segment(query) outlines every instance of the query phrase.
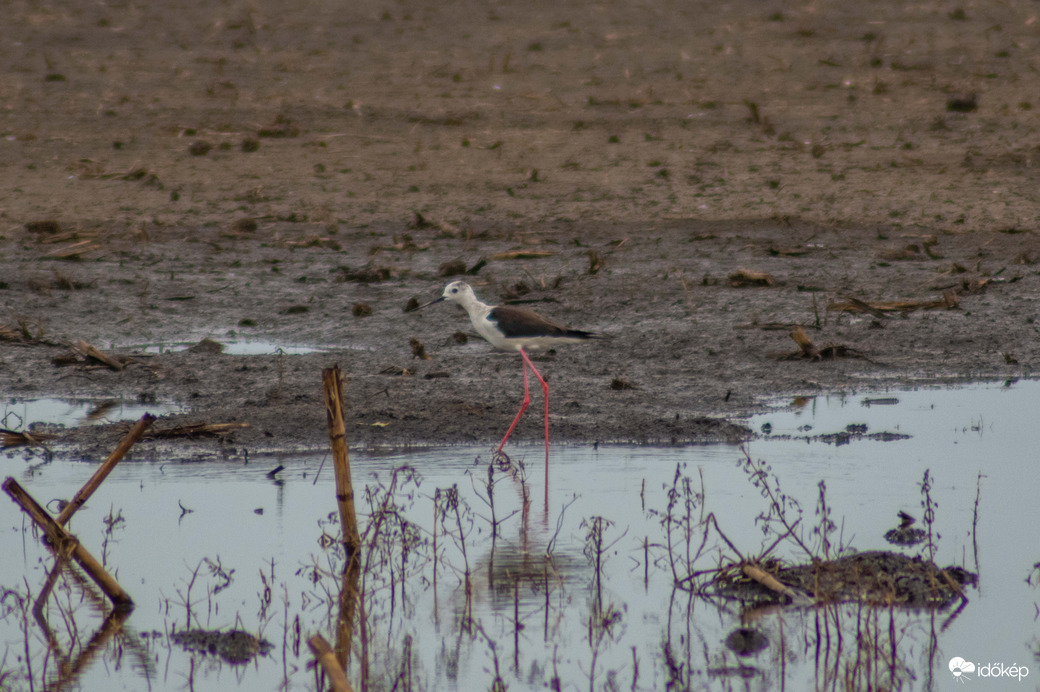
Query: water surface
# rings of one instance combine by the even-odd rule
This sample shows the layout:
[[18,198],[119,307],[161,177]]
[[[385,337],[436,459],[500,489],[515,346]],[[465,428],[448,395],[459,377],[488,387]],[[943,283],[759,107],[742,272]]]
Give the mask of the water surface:
[[[513,458],[524,458],[532,501],[526,521],[520,511],[520,484],[499,473],[493,510],[501,532],[493,543],[486,489],[488,449],[456,448],[352,457],[364,532],[374,505],[384,501],[395,470],[407,465],[416,475],[398,472],[393,503],[381,514],[384,536],[366,556],[366,647],[355,641],[351,678],[359,681],[358,660],[367,656],[372,689],[407,689],[466,690],[490,688],[496,670],[510,689],[545,689],[557,675],[564,689],[611,689],[663,689],[668,685],[698,689],[830,689],[838,678],[910,689],[949,689],[949,659],[1029,665],[1035,681],[1036,552],[1024,537],[1040,519],[1032,494],[1038,483],[1036,413],[1040,387],[1032,382],[981,384],[963,388],[845,394],[785,401],[749,425],[772,432],[747,447],[752,459],[764,461],[787,495],[800,501],[806,540],[812,543],[821,479],[837,526],[831,541],[863,550],[891,548],[881,538],[902,510],[922,519],[921,481],[927,468],[932,479],[936,563],[962,565],[981,576],[959,613],[844,607],[743,612],[739,603],[699,598],[674,587],[673,564],[684,569],[685,543],[675,520],[670,551],[665,518],[677,474],[704,498],[694,509],[693,523],[709,511],[742,554],[751,556],[776,539],[756,520],[768,505],[748,478],[741,449],[727,445],[677,448],[553,447],[547,492],[540,446],[513,448]],[[138,603],[124,630],[79,676],[81,689],[314,689],[305,639],[320,632],[333,642],[342,553],[327,540],[339,530],[330,464],[323,458],[286,458],[237,463],[122,463],[72,521],[71,529],[109,569]],[[53,562],[13,503],[0,510],[0,585],[9,591],[0,608],[0,673],[18,689],[29,689],[24,654],[28,642],[35,684],[55,676],[41,626],[17,607],[18,598],[39,592]],[[70,496],[95,470],[92,464],[32,459],[24,450],[9,450],[0,460],[0,475],[16,477],[41,503]],[[274,650],[253,663],[236,666],[171,645],[167,633],[189,624],[193,627],[244,629],[273,643]],[[62,580],[46,612],[66,651],[78,652],[102,621],[73,583]],[[770,639],[764,651],[740,659],[723,645],[727,634],[742,625],[758,628]],[[896,442],[854,438],[839,446],[810,438],[847,429],[908,434]],[[460,492],[460,512],[439,520],[434,553],[434,498],[453,486]],[[712,532],[696,568],[710,569],[733,552]],[[785,559],[804,561],[807,557],[788,540],[777,551]],[[856,636],[881,646],[856,649]]]

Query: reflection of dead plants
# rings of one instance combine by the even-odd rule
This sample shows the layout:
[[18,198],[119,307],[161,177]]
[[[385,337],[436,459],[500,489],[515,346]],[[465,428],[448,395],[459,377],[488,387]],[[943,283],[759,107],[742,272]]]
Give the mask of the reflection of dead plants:
[[[768,502],[768,507],[757,519],[766,534],[777,537],[750,566],[745,562],[720,571],[714,580],[714,586],[735,597],[741,597],[741,578],[749,578],[766,589],[755,596],[773,600],[779,595],[797,602],[833,603],[847,600],[865,602],[925,606],[945,605],[964,597],[961,584],[971,582],[974,576],[959,568],[940,569],[934,563],[936,548],[931,532],[935,504],[930,495],[930,474],[926,472],[922,487],[925,522],[929,529],[927,561],[920,561],[897,554],[883,552],[853,553],[839,541],[835,546],[833,536],[838,529],[832,518],[832,509],[827,501],[825,483],[820,482],[816,511],[817,523],[807,537],[802,526],[803,513],[798,501],[783,490],[779,479],[765,462],[756,461],[744,450],[744,470],[751,482]],[[789,542],[809,558],[809,563],[787,566],[769,557],[782,542]],[[750,598],[756,592],[746,592]]]
[[[926,562],[891,553],[852,553],[834,534],[838,531],[826,493],[826,483],[819,482],[815,527],[803,529],[803,510],[798,500],[784,491],[778,478],[767,463],[754,460],[745,448],[742,466],[749,480],[767,502],[767,508],[756,518],[769,542],[756,558],[746,558],[721,529],[714,514],[703,514],[703,487],[696,493],[690,479],[677,468],[665,511],[649,510],[666,530],[664,548],[676,587],[698,593],[740,598],[775,600],[805,604],[856,600],[924,606],[945,604],[964,595],[959,585],[971,581],[974,576],[959,568],[938,569],[932,561],[936,548],[930,534]],[[712,568],[697,569],[713,534],[728,547],[731,556]],[[771,555],[784,543],[796,547],[810,562],[789,567]],[[925,522],[929,527],[934,518],[935,503],[930,496],[930,475],[926,473],[922,488]],[[762,590],[746,590],[751,583],[757,584]]]
[[[148,678],[154,673],[154,664],[138,638],[124,633],[123,624],[133,610],[128,607],[111,608],[102,593],[96,590],[83,574],[71,565],[67,548],[59,554],[42,588],[34,599],[27,581],[25,593],[5,588],[0,596],[0,622],[14,615],[21,626],[24,643],[24,669],[21,673],[5,671],[6,658],[0,660],[0,689],[17,689],[2,684],[6,676],[28,680],[28,689],[35,689],[34,670],[39,673],[41,686],[46,681],[46,689],[71,689],[76,687],[79,676],[87,670],[98,656],[105,656],[107,665],[120,668],[123,654],[128,651],[135,658],[132,665]],[[42,660],[34,668],[29,611],[41,631],[45,647]],[[96,628],[90,623],[99,617],[103,619]],[[109,646],[109,641],[117,637],[115,646]]]
[[[709,677],[713,686],[740,688],[751,677],[755,687],[779,689],[788,681],[788,660],[806,662],[820,689],[898,688],[911,676],[903,642],[931,623],[903,605],[938,608],[963,598],[961,571],[934,567],[936,535],[923,560],[880,552],[849,553],[843,543],[840,516],[825,483],[816,485],[815,506],[800,504],[770,465],[743,451],[739,466],[763,503],[755,523],[763,530],[762,546],[747,548],[724,532],[725,522],[706,510],[705,478],[677,464],[654,507],[653,493],[635,486],[650,522],[633,545],[617,515],[590,516],[563,524],[566,503],[540,535],[529,537],[523,525],[519,545],[510,544],[502,527],[520,511],[500,486],[503,477],[516,478],[524,507],[528,503],[523,466],[496,457],[476,467],[470,481],[478,502],[455,486],[420,494],[420,475],[405,465],[357,488],[361,520],[356,549],[349,548],[340,512],[333,510],[320,523],[319,556],[295,572],[304,585],[299,602],[290,598],[294,585],[276,579],[274,560],[262,568],[256,592],[258,631],[282,629],[283,687],[295,686],[301,644],[309,643],[324,672],[315,672],[318,689],[348,689],[347,673],[360,689],[432,690],[436,685],[424,678],[432,647],[439,646],[437,679],[452,678],[468,688],[503,690],[522,676],[549,689],[589,685],[590,689],[644,689],[654,684],[682,691]],[[235,570],[214,555],[198,562],[166,603],[183,639],[192,640],[210,614],[220,610],[251,570]],[[626,559],[626,542],[649,594],[672,585],[660,646],[650,652],[633,645],[630,657],[623,638],[637,629],[637,619],[618,598],[614,573]],[[763,638],[756,646],[713,646],[703,635],[705,603],[732,633],[753,633]],[[0,614],[27,612],[31,600],[0,588]],[[931,474],[920,484],[926,524],[934,520]],[[568,550],[581,550],[582,537],[589,566],[568,564]],[[483,678],[471,669],[474,655],[485,658]],[[119,512],[111,510],[105,522],[111,530],[120,524]],[[227,634],[249,643],[237,621]],[[424,623],[432,619],[437,628],[432,646]],[[568,586],[580,581],[585,591],[577,599]],[[0,685],[10,681],[0,654]],[[433,617],[420,610],[432,595]],[[938,624],[922,635],[933,643]],[[583,611],[570,623],[575,601]],[[545,549],[529,544],[546,539]],[[793,554],[799,565],[783,562]]]
[[[373,676],[377,663],[386,673],[403,665],[394,662],[395,651],[370,645],[381,636],[377,628],[393,625],[400,617],[406,617],[413,607],[407,584],[429,564],[427,535],[406,517],[415,499],[420,477],[411,467],[396,468],[385,483],[378,481],[365,486],[363,499],[368,511],[368,520],[359,536],[358,559],[348,559],[346,544],[331,537],[326,525],[334,523],[335,513],[324,523],[321,544],[326,551],[327,567],[320,565],[318,559],[296,572],[310,579],[316,591],[305,594],[305,601],[315,601],[327,605],[329,619],[337,631],[336,658],[339,665],[346,661],[338,655],[340,646],[344,644],[358,653],[356,680],[360,689],[368,689],[373,683]],[[325,650],[314,636],[307,641],[316,657],[325,658]]]
[[598,614],[602,607],[602,589],[603,567],[608,551],[620,541],[628,531],[608,543],[605,540],[605,534],[615,523],[601,516],[594,516],[582,522],[580,528],[586,529],[585,550],[585,555],[594,566],[595,610]]
[[929,561],[933,561],[937,548],[935,542],[935,536],[933,532],[933,527],[935,516],[935,510],[938,505],[931,496],[931,486],[932,480],[930,474],[930,469],[926,469],[920,486],[922,497],[921,505],[924,510],[923,520],[926,527],[927,539],[925,546],[928,554],[927,556]]
[[[843,544],[824,481],[818,484],[814,527],[805,527],[803,506],[783,489],[779,478],[767,462],[754,460],[744,448],[741,467],[767,504],[756,520],[764,533],[763,547],[755,557],[746,556],[724,533],[714,514],[703,512],[704,492],[678,467],[671,486],[665,488],[668,500],[664,510],[647,510],[664,528],[664,542],[650,549],[664,550],[677,592],[688,591],[688,601],[681,609],[681,620],[688,629],[695,597],[721,600],[722,604],[742,603],[743,624],[765,632],[770,613],[783,612],[776,620],[780,639],[780,674],[783,678],[787,654],[783,631],[793,619],[804,619],[804,631],[817,633],[804,639],[803,659],[816,660],[818,687],[857,689],[897,688],[912,677],[911,668],[902,657],[900,643],[921,620],[913,608],[942,608],[961,602],[942,627],[946,628],[967,604],[962,585],[972,583],[975,576],[958,567],[940,568],[934,564],[935,544],[931,539],[924,559],[882,551],[854,552]],[[684,630],[678,641],[672,638],[671,618],[660,662],[672,688],[688,689],[694,654]],[[767,671],[709,653],[706,668],[711,676],[765,676]],[[927,472],[921,486],[926,524],[934,520],[935,503],[930,494],[932,478]],[[789,564],[774,555],[783,545],[808,558],[798,564]],[[929,657],[935,654],[935,618],[923,621],[931,624]],[[699,565],[710,554],[715,564]],[[790,604],[795,609],[774,610]]]
[[[483,489],[483,495],[474,485],[478,496],[489,508],[491,515],[488,520],[492,528],[492,550],[494,550],[495,539],[501,535],[501,524],[519,512],[522,517],[522,526],[526,527],[530,504],[530,489],[527,483],[526,468],[522,460],[515,460],[500,451],[494,454],[488,463],[486,479],[479,482]],[[504,517],[498,517],[496,512],[495,497],[495,489],[497,485],[496,470],[510,477],[517,482],[521,500],[521,508],[510,513]]]
[[507,686],[501,675],[501,671],[497,651],[497,646],[495,640],[487,634],[482,624],[477,621],[470,621],[468,628],[477,632],[485,639],[492,657],[494,669],[494,677],[488,689],[492,692],[506,692]]
[[[434,531],[434,541],[436,546],[436,537],[438,531],[451,538],[454,544],[461,554],[463,565],[462,573],[466,599],[466,610],[468,611],[471,603],[470,599],[472,594],[471,571],[466,548],[466,538],[468,531],[464,529],[464,522],[472,529],[472,520],[469,514],[469,508],[459,496],[457,485],[444,489],[436,489],[434,499],[434,512],[435,516]],[[437,563],[437,556],[435,550],[434,561],[435,568]],[[450,561],[444,564],[451,565]]]
[[823,555],[825,559],[830,559],[831,535],[837,528],[831,518],[831,507],[828,505],[826,497],[826,483],[822,479],[818,484],[818,499],[816,513],[819,521],[813,531],[814,536],[819,538]]

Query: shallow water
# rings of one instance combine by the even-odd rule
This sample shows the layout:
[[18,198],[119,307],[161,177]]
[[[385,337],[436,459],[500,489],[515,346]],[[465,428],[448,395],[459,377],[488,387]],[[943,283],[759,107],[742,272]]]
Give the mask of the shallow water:
[[174,404],[148,404],[112,399],[101,400],[87,399],[40,398],[21,399],[10,398],[0,401],[0,427],[17,430],[27,430],[32,425],[41,423],[71,427],[87,424],[95,424],[138,419],[149,412],[157,416],[181,412],[184,408]]
[[[322,348],[313,346],[279,343],[270,341],[232,340],[219,340],[223,347],[222,352],[228,355],[300,355],[319,352]],[[174,342],[157,342],[116,346],[112,345],[112,349],[130,351],[135,353],[156,354],[172,353],[187,350],[198,343],[198,341],[178,341]]]
[[[406,660],[413,689],[489,689],[496,667],[510,689],[544,689],[556,674],[566,689],[629,689],[663,690],[669,681],[696,689],[829,689],[850,676],[859,683],[889,684],[892,668],[900,689],[950,688],[949,659],[1026,666],[1037,680],[1036,589],[1026,581],[1039,558],[1028,537],[1040,514],[1032,494],[1038,483],[1036,416],[1040,387],[1034,382],[806,398],[749,421],[756,431],[769,422],[771,435],[750,444],[751,458],[767,461],[787,494],[801,501],[806,540],[810,540],[821,479],[838,528],[831,539],[862,550],[891,548],[881,538],[902,509],[922,519],[920,482],[930,468],[939,565],[960,564],[980,574],[980,586],[966,591],[970,602],[959,614],[847,607],[745,613],[745,621],[770,637],[767,649],[739,660],[722,642],[742,622],[740,604],[703,600],[674,589],[669,554],[681,557],[686,545],[674,543],[670,554],[661,520],[677,469],[705,494],[704,507],[741,552],[751,556],[774,540],[754,519],[768,507],[739,464],[744,454],[734,446],[672,448],[554,447],[547,492],[539,446],[513,448],[513,458],[525,457],[533,503],[526,522],[519,513],[519,483],[500,474],[494,496],[501,533],[492,550],[489,507],[480,498],[487,475],[487,449],[453,448],[351,458],[355,485],[373,489],[390,483],[392,470],[408,464],[422,477],[418,487],[399,474],[395,516],[413,521],[413,548],[401,577],[400,533],[379,543],[390,560],[366,571],[367,655],[372,688],[389,690]],[[320,457],[197,464],[121,463],[72,522],[71,529],[105,563],[138,604],[124,630],[78,678],[82,689],[314,689],[304,640],[316,632],[334,640],[328,617],[337,610],[339,552],[320,543],[338,527],[330,463]],[[52,562],[13,503],[0,510],[0,585],[21,595],[39,593]],[[29,689],[24,654],[27,638],[36,682],[55,673],[53,658],[45,672],[43,629],[7,595],[0,603],[0,678],[14,689]],[[244,629],[270,640],[275,649],[253,663],[233,667],[212,657],[187,654],[167,640],[170,629],[184,627],[190,614],[192,627]],[[24,449],[0,456],[0,475],[13,476],[41,502],[72,495],[94,471],[94,465],[26,460]],[[47,618],[66,649],[76,653],[101,622],[76,587],[60,579]],[[433,559],[433,495],[457,484],[466,556],[461,553],[454,516],[439,525],[435,566]],[[842,446],[796,438],[840,431],[852,424],[911,436],[897,441],[853,440]],[[602,535],[600,596],[587,550],[590,525],[598,515],[608,520]],[[714,534],[697,568],[711,569],[725,544]],[[865,654],[853,644],[864,631],[881,645]],[[356,639],[351,678],[359,681],[360,645]],[[805,560],[788,542],[778,549],[782,557]],[[287,467],[272,480],[265,475],[279,463]],[[980,472],[977,532],[972,533]],[[359,507],[369,516],[364,492],[358,491]],[[465,597],[466,564],[470,572],[471,597]]]

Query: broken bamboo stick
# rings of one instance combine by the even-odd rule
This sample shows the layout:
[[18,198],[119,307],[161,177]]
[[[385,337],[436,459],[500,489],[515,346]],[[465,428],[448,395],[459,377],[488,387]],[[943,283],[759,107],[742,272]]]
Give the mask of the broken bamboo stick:
[[88,481],[65,506],[55,520],[58,525],[64,526],[72,516],[87,500],[105,479],[115,465],[124,457],[127,452],[141,437],[149,426],[156,420],[155,416],[146,412],[142,417],[121,441],[117,447]]
[[357,523],[354,492],[352,484],[343,408],[343,380],[340,368],[336,366],[323,370],[323,384],[329,434],[333,455],[337,498],[341,519],[343,540],[345,544],[346,560],[341,587],[339,619],[337,623],[335,658],[341,668],[345,668],[350,650],[356,609],[359,596],[358,584],[360,575],[361,541]]
[[312,636],[308,641],[309,647],[328,678],[334,692],[354,692],[343,669],[340,665],[329,643],[320,634]]
[[355,497],[352,484],[343,411],[343,383],[341,371],[338,365],[323,370],[323,382],[329,434],[333,454],[336,488],[336,496],[341,518],[343,538],[347,549],[348,562],[357,556],[361,545],[356,516]]
[[134,602],[113,577],[107,573],[103,567],[82,545],[77,539],[60,525],[12,478],[8,477],[1,487],[44,532],[52,549],[58,553],[71,544],[70,555],[112,601],[117,608],[131,608]]

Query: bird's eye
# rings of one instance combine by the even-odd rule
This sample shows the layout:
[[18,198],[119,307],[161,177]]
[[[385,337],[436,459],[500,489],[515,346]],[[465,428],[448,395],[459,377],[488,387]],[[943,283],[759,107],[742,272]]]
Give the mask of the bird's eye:
[[458,289],[457,288],[453,288],[451,291],[453,294],[458,293]]

